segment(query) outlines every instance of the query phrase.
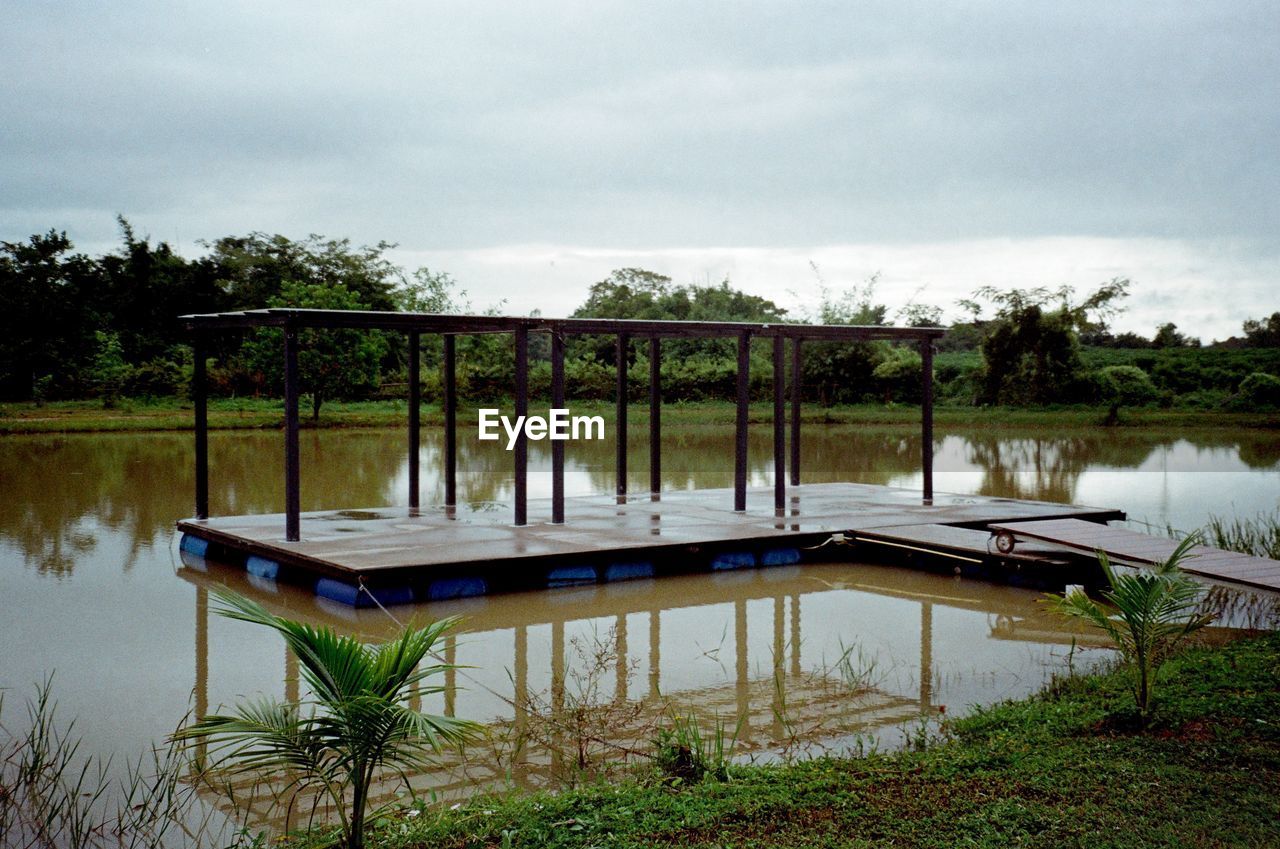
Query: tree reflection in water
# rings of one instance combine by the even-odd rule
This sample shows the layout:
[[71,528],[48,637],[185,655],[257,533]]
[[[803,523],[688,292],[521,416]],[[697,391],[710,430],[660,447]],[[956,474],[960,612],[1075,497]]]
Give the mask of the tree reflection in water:
[[[170,545],[174,521],[191,514],[194,477],[190,434],[157,433],[6,437],[0,441],[0,475],[7,496],[0,501],[0,539],[18,549],[25,565],[46,574],[68,576],[81,564],[93,561],[98,538],[108,531],[128,540],[121,568],[128,569],[146,547]],[[1137,469],[1157,451],[1187,451],[1219,459],[1228,470],[1274,470],[1280,462],[1280,447],[1269,433],[1214,431],[1164,432],[1145,429],[1097,429],[1048,434],[1015,430],[954,432],[938,439],[936,469],[942,473],[971,467],[982,475],[971,491],[987,496],[1074,502],[1080,477],[1090,469]],[[302,446],[302,510],[378,507],[407,504],[407,462],[402,431],[381,430],[303,431]],[[917,429],[834,426],[809,428],[802,443],[803,480],[907,485],[919,473],[920,439]],[[210,507],[215,516],[280,512],[283,507],[283,446],[275,432],[214,432],[210,444]],[[678,490],[731,487],[733,445],[729,427],[667,427],[663,436],[663,489]],[[512,455],[495,442],[479,442],[464,428],[458,445],[459,498],[475,504],[507,502],[512,496]],[[608,438],[566,445],[567,495],[613,492],[614,443]],[[422,505],[443,503],[442,436],[437,429],[423,433],[421,456]],[[772,479],[772,445],[768,425],[753,427],[749,442],[749,479],[752,485],[767,485]],[[645,427],[632,427],[628,448],[629,490],[642,493],[648,486],[648,448]],[[530,492],[534,498],[550,495],[550,450],[547,442],[530,442]]]

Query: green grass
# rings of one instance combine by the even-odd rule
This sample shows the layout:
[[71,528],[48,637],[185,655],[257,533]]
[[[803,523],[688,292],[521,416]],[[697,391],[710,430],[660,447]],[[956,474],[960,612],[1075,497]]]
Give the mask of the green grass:
[[[191,403],[172,398],[154,400],[127,399],[108,409],[98,401],[52,402],[39,407],[31,403],[0,403],[0,434],[190,430],[193,420]],[[934,410],[937,427],[1019,428],[1023,427],[1092,428],[1101,426],[1106,409],[1080,406],[1040,409],[938,405]],[[1124,409],[1121,414],[1122,427],[1235,428],[1280,428],[1280,413],[1234,413],[1171,409]],[[406,422],[407,404],[403,399],[355,402],[329,402],[322,409],[319,421],[313,423],[308,409],[301,410],[302,427],[345,428],[402,426]],[[826,408],[806,403],[802,416],[804,423],[893,425],[918,426],[921,411],[914,405],[845,405]],[[277,399],[213,399],[209,406],[209,425],[215,429],[279,428],[283,422],[283,404]],[[671,426],[702,425],[731,426],[734,406],[728,401],[670,403],[663,408],[663,423]],[[602,415],[611,421],[615,405],[599,401],[569,401],[573,414]],[[474,426],[477,406],[498,407],[510,415],[510,402],[466,400],[461,407],[460,422]],[[749,409],[751,423],[772,422],[772,404],[754,402]],[[439,404],[425,404],[422,415],[424,425],[442,424]],[[647,403],[632,403],[628,420],[640,423],[647,421]],[[545,409],[544,401],[530,402],[533,413]]]
[[[1160,701],[1150,731],[1136,734],[1124,720],[1134,707],[1124,678],[1115,672],[1060,680],[1037,697],[995,706],[948,725],[949,738],[925,750],[847,759],[824,759],[787,766],[738,768],[730,780],[675,788],[654,777],[566,792],[480,799],[453,810],[422,809],[418,816],[384,820],[369,845],[383,849],[439,847],[738,846],[777,847],[861,846],[978,847],[1030,846],[1035,847],[1276,846],[1280,831],[1280,634],[1199,649],[1174,657],[1164,670]],[[295,840],[298,846],[324,843],[315,835]]]

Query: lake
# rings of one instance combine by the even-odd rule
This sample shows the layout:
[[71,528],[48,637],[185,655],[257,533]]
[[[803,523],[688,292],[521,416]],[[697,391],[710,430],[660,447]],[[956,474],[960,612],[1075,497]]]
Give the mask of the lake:
[[[173,522],[190,514],[194,482],[191,435],[162,433],[0,438],[0,598],[0,687],[8,688],[12,722],[33,685],[53,672],[56,697],[92,750],[131,756],[172,730],[188,710],[231,703],[243,696],[297,694],[297,672],[275,635],[213,614],[208,588],[226,583],[280,612],[376,640],[394,632],[397,620],[462,614],[463,629],[445,648],[448,659],[463,665],[424,707],[484,721],[493,727],[489,742],[421,782],[448,795],[475,787],[552,786],[574,781],[583,746],[559,721],[574,707],[592,722],[585,755],[592,770],[644,749],[664,714],[691,712],[736,734],[738,758],[759,761],[898,744],[941,715],[1035,691],[1053,673],[1106,656],[1045,612],[1033,591],[876,565],[836,563],[624,583],[377,610],[351,610],[217,564],[183,564]],[[1280,440],[1267,431],[1163,431],[1119,428],[1057,432],[997,429],[939,435],[934,480],[937,491],[1047,500],[1125,509],[1136,528],[1193,530],[1212,514],[1250,516],[1280,508]],[[397,430],[327,430],[302,433],[302,509],[406,505],[405,433]],[[918,488],[919,434],[909,428],[809,426],[800,464],[805,482],[848,480]],[[281,511],[284,448],[277,432],[214,432],[210,439],[210,508],[215,515]],[[662,484],[666,490],[732,486],[733,443],[728,418],[724,427],[665,428]],[[477,509],[502,509],[511,495],[511,456],[500,444],[460,439],[459,498]],[[568,444],[565,489],[569,495],[613,492],[614,456],[610,441]],[[440,434],[428,428],[421,448],[423,506],[443,500]],[[771,483],[771,436],[766,426],[751,433],[751,485]],[[530,444],[530,498],[550,495],[550,451],[545,442]],[[647,490],[647,446],[641,433],[630,447],[631,492]]]

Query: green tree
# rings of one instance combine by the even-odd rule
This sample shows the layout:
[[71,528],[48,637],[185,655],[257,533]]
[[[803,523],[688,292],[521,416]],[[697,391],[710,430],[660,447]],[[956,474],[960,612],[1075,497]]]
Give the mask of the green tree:
[[624,268],[613,270],[606,279],[592,284],[586,301],[574,311],[573,317],[582,317],[659,320],[670,317],[671,305],[663,302],[673,291],[671,278],[661,274],[638,268]]
[[94,391],[101,397],[105,407],[111,407],[116,404],[131,373],[131,369],[124,358],[123,351],[118,335],[114,332],[97,331],[95,335],[98,344],[98,348],[89,371]]
[[[318,419],[324,400],[366,397],[379,386],[380,365],[388,349],[386,338],[380,332],[351,329],[305,329],[298,332],[298,361],[300,392],[310,395],[313,419]],[[271,299],[269,306],[314,309],[358,310],[366,307],[357,295],[341,283],[319,283],[285,282],[279,294]],[[283,385],[283,334],[279,329],[260,330],[244,346],[242,358],[259,383],[275,394],[281,392]]]
[[34,235],[24,242],[0,242],[0,398],[29,399],[38,384],[43,393],[79,393],[84,375],[98,348],[95,333],[105,325],[96,307],[102,286],[100,270],[91,258],[73,251],[73,244],[64,232],[51,231],[42,235]]
[[891,346],[886,355],[874,368],[872,375],[879,383],[886,403],[896,399],[901,401],[918,400],[921,396],[922,358],[920,353],[911,347]]
[[[586,317],[645,320],[774,322],[782,320],[787,311],[768,299],[744,293],[731,287],[727,279],[716,285],[673,286],[671,278],[644,269],[625,268],[613,271],[609,277],[592,285],[586,301],[573,312],[573,317]],[[673,361],[698,357],[718,360],[733,356],[731,340],[670,340],[663,345],[664,358]],[[616,351],[613,337],[585,337],[570,343],[570,356],[591,358],[608,365],[615,365]]]
[[189,338],[177,320],[183,314],[217,312],[231,307],[228,298],[219,284],[216,267],[206,260],[189,261],[175,253],[167,243],[152,244],[148,237],[139,237],[128,220],[121,215],[118,219],[123,241],[120,251],[97,259],[103,281],[95,303],[105,329],[118,335],[125,360],[134,366],[157,360],[175,363],[181,360],[180,347],[189,344]]
[[1137,366],[1123,365],[1115,365],[1102,368],[1097,373],[1098,384],[1101,399],[1110,406],[1105,424],[1113,425],[1119,422],[1119,411],[1122,406],[1137,406],[1150,403],[1156,399],[1158,393],[1148,374]]
[[1155,335],[1152,340],[1151,347],[1159,349],[1166,348],[1199,347],[1199,340],[1190,338],[1178,331],[1176,324],[1169,322],[1159,326]]
[[1109,585],[1100,602],[1077,590],[1049,600],[1051,608],[1064,615],[1081,619],[1104,632],[1113,642],[1133,674],[1132,690],[1142,724],[1148,724],[1159,670],[1183,639],[1208,624],[1213,618],[1197,611],[1202,592],[1200,584],[1182,574],[1179,565],[1199,541],[1199,535],[1192,535],[1182,541],[1170,556],[1150,572],[1115,573],[1105,552],[1098,551],[1098,557]]
[[205,716],[176,736],[186,743],[212,742],[221,758],[236,771],[277,771],[294,786],[318,789],[330,798],[339,814],[343,840],[348,849],[363,848],[370,789],[379,772],[388,769],[407,783],[410,773],[430,769],[430,756],[445,743],[462,743],[476,730],[474,723],[422,712],[407,706],[443,689],[423,682],[451,668],[444,664],[422,665],[439,639],[456,625],[457,619],[443,619],[422,628],[408,627],[388,643],[368,646],[325,627],[319,628],[271,614],[258,603],[229,592],[215,591],[225,617],[270,627],[283,637],[289,650],[297,659],[311,699],[282,702],[266,699],[240,704],[233,713]]
[[906,327],[937,327],[942,326],[943,318],[942,308],[934,305],[920,303],[912,301],[897,312],[897,317]]
[[[877,381],[873,372],[891,353],[891,347],[885,343],[846,343],[812,342],[802,346],[803,385],[806,394],[825,406],[836,403],[874,400]],[[810,261],[810,266],[818,282],[819,302],[811,321],[819,324],[869,326],[882,326],[888,323],[888,306],[876,301],[875,294],[880,274],[874,274],[861,283],[833,292],[815,262]]]
[[976,314],[981,310],[979,300],[996,305],[995,317],[987,322],[981,349],[984,361],[983,400],[988,403],[1009,404],[1044,404],[1053,401],[1076,400],[1081,393],[1083,370],[1080,359],[1078,332],[1098,330],[1117,309],[1116,302],[1127,294],[1129,281],[1116,277],[1076,303],[1071,287],[1002,291],[989,287],[979,288],[973,299],[961,302]]
[[1252,347],[1280,347],[1280,312],[1274,312],[1269,317],[1262,319],[1248,319],[1243,322],[1243,330],[1246,336],[1247,344]]
[[875,292],[879,282],[879,272],[872,275],[861,284],[850,286],[834,294],[815,262],[810,261],[810,266],[818,282],[819,292],[819,302],[814,321],[819,324],[870,326],[882,326],[887,324],[888,306],[876,302]]
[[362,308],[377,310],[396,309],[395,289],[406,282],[403,271],[384,255],[396,245],[382,241],[372,246],[353,247],[349,239],[329,239],[313,234],[302,240],[292,240],[284,236],[254,232],[244,236],[227,236],[203,245],[209,248],[209,260],[216,268],[219,281],[234,309],[257,309],[270,305],[282,296],[287,285],[293,283],[340,284],[355,295]]
[[411,277],[404,280],[392,293],[395,306],[399,311],[432,314],[447,314],[466,313],[471,307],[465,291],[455,292],[458,283],[446,272],[434,272],[424,266],[416,270]]

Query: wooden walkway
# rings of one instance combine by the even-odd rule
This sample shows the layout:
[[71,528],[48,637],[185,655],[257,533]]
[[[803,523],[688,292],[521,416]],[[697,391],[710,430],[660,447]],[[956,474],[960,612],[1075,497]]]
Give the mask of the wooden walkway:
[[[1103,551],[1112,559],[1138,564],[1147,565],[1165,561],[1178,546],[1180,541],[1068,518],[1061,519],[990,523],[994,531],[1006,531],[1018,539],[1015,550],[1023,546],[1022,539],[1039,540],[1058,546],[1088,553]],[[1221,581],[1243,584],[1270,590],[1280,590],[1280,562],[1200,545],[1191,548],[1188,556],[1180,565],[1183,571]]]

